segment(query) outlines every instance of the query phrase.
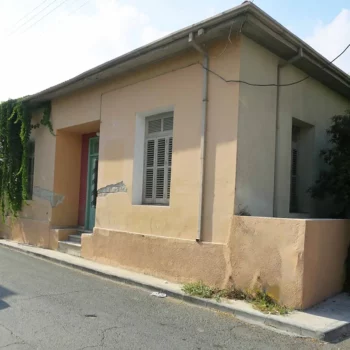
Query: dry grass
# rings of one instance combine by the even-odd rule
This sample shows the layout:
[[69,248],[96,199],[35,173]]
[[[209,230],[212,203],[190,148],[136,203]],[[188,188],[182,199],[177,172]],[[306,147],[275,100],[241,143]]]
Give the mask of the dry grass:
[[258,290],[252,291],[245,291],[233,288],[231,289],[224,289],[222,290],[205,285],[203,282],[199,281],[200,282],[188,283],[183,286],[183,290],[186,294],[203,298],[215,298],[219,302],[222,298],[226,299],[239,300],[244,300],[252,304],[257,309],[265,313],[285,315],[291,311],[287,307],[280,305],[269,295],[266,292]]

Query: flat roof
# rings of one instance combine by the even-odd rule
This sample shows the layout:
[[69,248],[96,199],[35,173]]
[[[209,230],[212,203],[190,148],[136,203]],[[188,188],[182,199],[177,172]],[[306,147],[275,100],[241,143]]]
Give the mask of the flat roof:
[[246,1],[240,5],[217,15],[175,32],[163,38],[118,57],[78,75],[73,78],[32,95],[25,97],[24,100],[37,103],[53,99],[70,93],[77,90],[117,76],[126,72],[134,70],[151,63],[156,62],[192,48],[192,44],[188,40],[189,34],[204,30],[204,34],[198,37],[198,42],[203,43],[226,36],[229,30],[236,31],[240,30],[245,35],[283,59],[287,60],[297,55],[301,48],[304,54],[294,65],[312,77],[350,99],[350,76],[333,64],[310,46],[279,23],[253,3]]

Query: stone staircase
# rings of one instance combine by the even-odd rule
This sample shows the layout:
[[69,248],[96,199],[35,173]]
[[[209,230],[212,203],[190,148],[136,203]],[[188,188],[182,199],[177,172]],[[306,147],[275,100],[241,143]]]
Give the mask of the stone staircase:
[[75,233],[69,235],[67,240],[63,240],[58,242],[58,251],[75,256],[76,256],[80,257],[81,253],[81,236],[83,233],[85,234],[89,234],[93,233],[81,228],[77,228]]

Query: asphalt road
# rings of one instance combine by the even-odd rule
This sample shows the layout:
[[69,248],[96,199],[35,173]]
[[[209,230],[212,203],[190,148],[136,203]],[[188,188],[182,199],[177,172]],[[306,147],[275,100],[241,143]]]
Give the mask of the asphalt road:
[[334,345],[283,335],[243,323],[226,314],[216,312],[188,304],[169,298],[162,299],[150,296],[150,291],[124,285],[20,253],[0,246],[0,349],[14,350],[41,349],[47,350],[56,349],[162,349],[245,349],[350,349],[350,339]]

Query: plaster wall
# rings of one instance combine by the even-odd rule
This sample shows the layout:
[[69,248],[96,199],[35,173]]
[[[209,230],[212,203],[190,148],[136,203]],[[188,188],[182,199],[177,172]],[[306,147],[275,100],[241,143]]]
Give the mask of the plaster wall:
[[[332,115],[343,113],[350,105],[348,100],[311,77],[303,82],[292,86],[280,87],[278,126],[276,135],[276,87],[257,87],[241,84],[239,92],[239,108],[235,213],[239,213],[242,209],[254,216],[263,216],[270,217],[274,216],[274,179],[276,175],[276,217],[321,217],[329,214],[329,209],[310,199],[306,191],[314,182],[323,166],[319,154],[320,150],[327,147],[326,130],[330,124]],[[241,53],[240,76],[242,80],[252,83],[269,84],[277,84],[277,66],[280,61],[278,57],[255,42],[246,37],[242,36],[241,43]],[[291,148],[293,119],[295,124],[300,126],[305,134],[301,143],[299,168],[302,169],[299,178],[299,193],[300,203],[298,213],[290,213],[289,207],[290,197]],[[280,69],[280,84],[286,84],[303,79],[307,75],[292,65],[288,65]],[[277,163],[275,175],[275,144],[277,138]]]

